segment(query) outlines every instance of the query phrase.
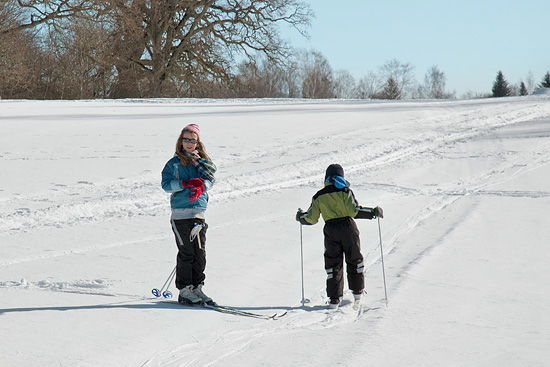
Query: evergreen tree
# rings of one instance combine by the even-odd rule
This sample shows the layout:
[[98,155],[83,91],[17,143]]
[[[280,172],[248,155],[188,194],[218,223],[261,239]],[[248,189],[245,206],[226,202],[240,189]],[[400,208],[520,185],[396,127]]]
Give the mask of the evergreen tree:
[[380,94],[380,98],[385,99],[400,99],[401,97],[401,91],[399,86],[396,80],[392,77],[390,77],[387,81],[385,86],[384,88]]
[[510,96],[511,94],[511,90],[509,86],[507,81],[506,81],[502,72],[503,71],[499,71],[497,75],[496,79],[493,85],[492,91],[493,93],[493,97],[501,97]]
[[547,72],[544,78],[542,83],[539,86],[539,88],[550,88],[550,72]]
[[520,84],[520,88],[519,92],[520,96],[524,96],[528,95],[528,92],[524,82],[522,81]]

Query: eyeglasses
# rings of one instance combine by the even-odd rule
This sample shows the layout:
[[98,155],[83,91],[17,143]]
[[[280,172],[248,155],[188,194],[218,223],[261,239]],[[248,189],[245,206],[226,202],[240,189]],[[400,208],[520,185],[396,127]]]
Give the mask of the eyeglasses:
[[191,138],[187,138],[183,137],[182,140],[182,142],[186,143],[197,144],[199,140]]

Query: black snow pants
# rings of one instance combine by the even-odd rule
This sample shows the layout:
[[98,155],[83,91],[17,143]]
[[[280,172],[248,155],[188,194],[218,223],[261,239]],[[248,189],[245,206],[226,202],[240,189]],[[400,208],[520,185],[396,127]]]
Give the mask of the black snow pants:
[[360,251],[360,242],[358,229],[354,220],[348,217],[326,221],[324,228],[324,240],[325,250],[324,254],[325,268],[327,275],[326,287],[328,298],[338,298],[343,296],[344,281],[343,274],[343,269],[344,255],[347,268],[347,276],[349,289],[355,294],[361,294],[364,288],[363,263],[363,257]]
[[[178,249],[176,265],[176,273],[175,284],[178,290],[190,285],[196,286],[204,283],[205,277],[204,271],[206,266],[206,231],[208,226],[203,219],[195,218],[190,219],[171,220],[173,232],[174,232]],[[198,236],[191,242],[190,238],[191,230],[197,225],[202,225],[203,227]]]

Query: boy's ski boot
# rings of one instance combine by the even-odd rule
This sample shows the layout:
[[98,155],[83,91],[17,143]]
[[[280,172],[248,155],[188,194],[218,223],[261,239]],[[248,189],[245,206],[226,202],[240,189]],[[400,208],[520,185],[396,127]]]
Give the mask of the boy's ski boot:
[[357,294],[354,293],[353,295],[354,297],[353,309],[358,310],[361,304],[361,298],[362,294],[361,293]]
[[216,303],[208,296],[202,291],[203,284],[198,284],[193,290],[194,294],[202,300],[202,302],[208,305],[216,305]]
[[194,292],[193,287],[192,285],[188,285],[180,290],[178,298],[178,303],[185,305],[199,305],[203,303],[203,300]]

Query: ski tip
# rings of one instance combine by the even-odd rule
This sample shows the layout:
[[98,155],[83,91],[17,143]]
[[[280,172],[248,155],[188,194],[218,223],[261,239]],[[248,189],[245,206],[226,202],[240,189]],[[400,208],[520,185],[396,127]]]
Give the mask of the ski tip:
[[286,315],[287,315],[288,311],[286,311],[280,314],[275,314],[275,317],[272,319],[276,320]]

